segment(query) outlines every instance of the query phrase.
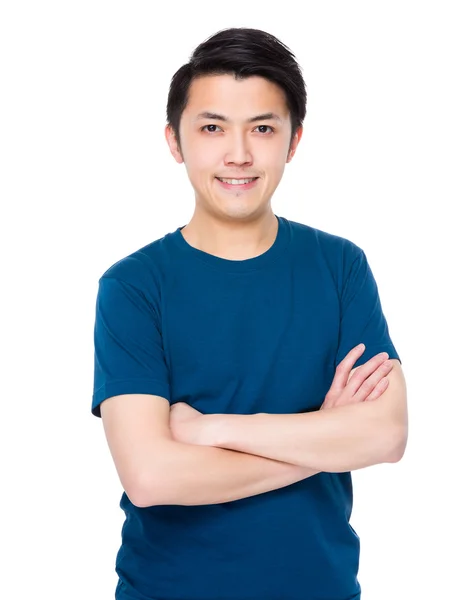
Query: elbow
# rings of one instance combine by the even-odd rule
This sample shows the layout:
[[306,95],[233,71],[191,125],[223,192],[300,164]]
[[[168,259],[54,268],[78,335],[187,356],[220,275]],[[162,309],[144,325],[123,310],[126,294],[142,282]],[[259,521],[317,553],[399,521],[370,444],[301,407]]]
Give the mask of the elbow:
[[156,490],[151,490],[151,487],[143,486],[139,485],[129,491],[126,490],[126,493],[129,498],[130,502],[135,506],[139,508],[145,508],[162,504],[165,504],[164,500],[160,498]]
[[126,489],[126,493],[129,498],[130,502],[135,506],[139,508],[146,508],[151,506],[155,506],[157,503],[153,497],[146,492],[138,488],[129,492]]
[[145,508],[162,504],[165,504],[166,502],[161,491],[163,487],[161,484],[161,478],[150,473],[144,477],[137,476],[129,487],[125,487],[126,494],[133,505],[139,508]]
[[386,462],[393,463],[397,463],[403,458],[407,444],[408,435],[407,426],[397,426],[390,434],[390,440],[387,444],[388,449],[389,449],[387,457]]
[[140,508],[144,508],[161,505],[178,503],[174,497],[177,486],[176,469],[174,466],[177,462],[175,455],[176,444],[174,440],[170,446],[167,440],[166,444],[155,448],[154,454],[158,456],[167,457],[167,460],[164,459],[148,458],[131,479],[130,494],[126,491],[131,503]]
[[125,492],[131,503],[135,506],[139,508],[143,508],[154,505],[153,500],[146,485],[138,480],[133,481],[135,482],[130,482],[129,485],[125,484],[123,486]]

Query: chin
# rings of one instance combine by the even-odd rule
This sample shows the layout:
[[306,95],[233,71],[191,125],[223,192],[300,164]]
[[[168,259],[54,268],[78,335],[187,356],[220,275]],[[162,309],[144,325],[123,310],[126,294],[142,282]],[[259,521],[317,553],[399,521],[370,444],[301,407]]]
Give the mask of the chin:
[[226,215],[235,218],[240,218],[240,219],[252,217],[253,216],[262,214],[268,211],[268,203],[255,202],[253,203],[239,203],[235,202],[233,206],[227,206],[227,202],[223,205],[219,204],[218,209]]

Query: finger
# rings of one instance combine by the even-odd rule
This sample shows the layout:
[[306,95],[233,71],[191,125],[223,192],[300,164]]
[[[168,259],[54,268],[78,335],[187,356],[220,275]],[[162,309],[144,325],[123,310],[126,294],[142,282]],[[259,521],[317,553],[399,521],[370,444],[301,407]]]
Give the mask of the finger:
[[365,344],[359,344],[350,351],[339,364],[336,369],[335,375],[331,386],[330,391],[335,392],[339,392],[344,389],[347,383],[349,375],[355,363],[362,355],[365,350]]
[[374,356],[368,361],[356,369],[352,376],[348,381],[347,385],[348,391],[352,394],[356,394],[362,384],[387,360],[389,356],[387,352],[383,352]]
[[366,378],[357,391],[354,395],[355,401],[359,402],[363,401],[371,394],[378,383],[385,377],[386,377],[393,367],[393,364],[389,361],[384,361],[373,374]]
[[378,399],[381,395],[385,392],[389,385],[389,381],[388,377],[383,377],[377,384],[371,394],[367,397],[365,401],[370,401]]

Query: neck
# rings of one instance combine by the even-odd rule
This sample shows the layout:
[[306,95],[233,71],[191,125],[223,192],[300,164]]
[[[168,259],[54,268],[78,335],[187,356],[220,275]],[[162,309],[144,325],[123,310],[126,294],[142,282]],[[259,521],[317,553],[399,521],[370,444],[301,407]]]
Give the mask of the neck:
[[267,251],[274,244],[278,230],[278,220],[272,211],[255,220],[247,221],[236,220],[228,221],[217,220],[207,215],[200,215],[195,212],[190,222],[180,231],[184,238],[190,245],[200,250],[213,255],[230,260],[244,260],[257,257]]

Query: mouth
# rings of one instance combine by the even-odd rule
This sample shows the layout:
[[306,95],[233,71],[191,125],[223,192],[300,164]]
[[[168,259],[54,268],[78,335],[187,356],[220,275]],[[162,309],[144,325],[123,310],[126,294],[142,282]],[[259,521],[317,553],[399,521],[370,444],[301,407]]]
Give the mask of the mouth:
[[239,179],[231,178],[225,178],[215,177],[220,183],[223,188],[231,190],[232,189],[242,190],[246,190],[250,189],[255,186],[257,181],[260,177],[246,178],[237,178]]

